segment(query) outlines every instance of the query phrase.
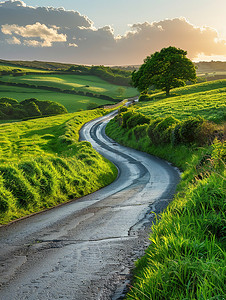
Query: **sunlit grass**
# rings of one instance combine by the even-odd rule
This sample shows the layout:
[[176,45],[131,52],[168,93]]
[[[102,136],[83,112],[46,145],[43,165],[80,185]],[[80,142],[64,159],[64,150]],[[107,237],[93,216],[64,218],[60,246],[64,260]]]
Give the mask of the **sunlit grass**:
[[[217,299],[223,300],[226,294],[225,285],[226,270],[225,265],[226,252],[225,237],[226,220],[225,211],[226,206],[225,197],[226,192],[225,185],[226,172],[225,167],[226,146],[225,142],[216,140],[211,144],[207,141],[200,147],[195,143],[185,144],[181,143],[177,145],[161,138],[171,129],[165,128],[160,139],[153,142],[148,134],[149,123],[131,128],[132,120],[132,115],[138,112],[142,112],[151,117],[151,122],[159,117],[174,117],[183,122],[190,116],[200,115],[209,120],[222,123],[224,116],[220,114],[225,108],[225,88],[217,88],[211,91],[196,93],[161,99],[152,100],[138,105],[132,114],[128,114],[127,126],[123,122],[127,119],[120,117],[111,121],[107,126],[106,131],[109,136],[122,144],[160,157],[171,162],[183,171],[181,181],[177,189],[177,193],[172,202],[162,214],[157,217],[151,229],[150,244],[145,255],[136,262],[133,281],[126,299],[147,300],[160,300],[164,299],[181,300],[200,299],[204,300]],[[212,124],[207,122],[208,126],[213,126],[217,130],[223,130],[223,125]]]
[[11,220],[16,219],[25,215],[45,209],[72,199],[83,196],[96,190],[112,182],[115,178],[117,174],[117,169],[94,150],[88,142],[78,142],[79,136],[79,131],[83,124],[90,120],[103,115],[105,110],[95,110],[57,116],[21,122],[0,125],[0,224],[6,223]]
[[137,95],[137,90],[131,87],[123,87],[124,91],[123,93],[119,90],[119,86],[110,83],[96,76],[86,75],[70,75],[67,74],[63,75],[46,75],[42,76],[38,75],[29,75],[17,77],[8,76],[4,76],[0,79],[4,81],[23,83],[27,83],[31,82],[32,85],[35,82],[36,85],[41,85],[60,88],[63,89],[72,89],[81,91],[86,92],[90,92],[104,95],[112,97],[119,100],[125,98],[132,97]]
[[34,72],[47,73],[50,71],[40,70],[24,67],[16,66],[12,66],[5,64],[0,64],[0,72],[3,71],[11,71],[16,69],[20,69],[23,72]]
[[75,112],[81,110],[87,110],[87,104],[91,102],[96,102],[97,106],[109,104],[116,104],[108,100],[104,100],[96,98],[84,96],[68,94],[49,91],[38,89],[27,88],[10,86],[0,86],[0,97],[7,97],[15,99],[19,101],[19,102],[30,98],[36,98],[39,100],[48,100],[57,102],[65,106],[69,113]]
[[199,115],[207,120],[217,122],[222,122],[226,117],[226,87],[225,88],[210,90],[212,91],[201,92],[172,97],[167,98],[158,100],[158,99],[140,103],[138,111],[144,114],[155,118],[160,117],[173,116],[178,119],[181,120],[190,116],[195,116]]

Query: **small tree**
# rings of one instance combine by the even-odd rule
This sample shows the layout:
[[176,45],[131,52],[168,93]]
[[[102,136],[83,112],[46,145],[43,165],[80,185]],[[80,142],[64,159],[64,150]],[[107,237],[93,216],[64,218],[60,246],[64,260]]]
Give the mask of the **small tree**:
[[187,52],[181,49],[173,47],[169,47],[167,48],[163,48],[160,52],[156,52],[150,56],[145,59],[143,64],[138,71],[134,71],[132,74],[132,78],[133,86],[138,88],[139,92],[144,92],[146,93],[149,87],[154,85],[157,88],[166,91],[166,95],[168,96],[171,89],[185,85],[185,81],[196,82],[196,71],[195,66],[190,59],[186,58]]

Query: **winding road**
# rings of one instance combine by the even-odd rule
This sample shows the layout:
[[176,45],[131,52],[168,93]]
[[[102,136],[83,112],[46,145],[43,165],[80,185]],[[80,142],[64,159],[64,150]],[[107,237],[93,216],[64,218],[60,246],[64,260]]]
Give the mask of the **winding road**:
[[167,206],[173,195],[180,176],[178,170],[162,160],[141,152],[119,145],[105,135],[105,126],[114,113],[94,120],[84,125],[80,133],[81,140],[90,141],[95,149],[115,164],[119,170],[118,178],[110,185],[92,194],[63,205],[0,228],[0,300],[67,299],[84,300],[109,299],[116,300],[122,296],[130,277],[130,272],[134,262],[144,251],[148,244],[148,233],[154,217],[153,211],[158,213]]

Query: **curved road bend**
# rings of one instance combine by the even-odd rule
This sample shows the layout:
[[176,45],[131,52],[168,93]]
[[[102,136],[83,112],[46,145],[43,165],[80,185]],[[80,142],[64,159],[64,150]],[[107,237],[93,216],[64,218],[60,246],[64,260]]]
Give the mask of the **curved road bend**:
[[150,211],[158,212],[165,208],[172,197],[179,179],[179,172],[166,162],[141,152],[128,148],[119,145],[105,135],[104,130],[111,115],[87,123],[81,130],[81,138],[90,141],[95,149],[116,164],[119,169],[119,175],[116,181],[101,190],[72,202],[19,221],[7,226],[0,227],[0,300],[67,299],[83,300],[110,299],[118,299],[128,281],[129,273],[135,259],[143,253],[144,248],[148,243],[148,233],[153,217]]

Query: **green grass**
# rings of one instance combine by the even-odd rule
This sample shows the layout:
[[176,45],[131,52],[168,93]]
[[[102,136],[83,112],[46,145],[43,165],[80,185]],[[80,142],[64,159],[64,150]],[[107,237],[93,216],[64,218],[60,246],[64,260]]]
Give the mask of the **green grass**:
[[[221,115],[225,101],[225,89],[218,86],[211,91],[195,93],[191,86],[191,94],[187,94],[186,88],[180,90],[184,95],[142,103],[134,107],[122,113],[107,125],[106,131],[109,136],[124,145],[158,156],[171,162],[183,171],[181,181],[177,189],[177,193],[172,202],[160,216],[156,216],[156,220],[151,229],[150,239],[151,243],[143,257],[137,261],[134,271],[134,276],[131,287],[126,299],[147,300],[155,300],[170,299],[174,300],[213,299],[225,299],[225,280],[226,270],[225,266],[226,250],[225,238],[226,218],[225,196],[226,192],[225,183],[226,172],[225,168],[226,146],[222,134],[224,124],[219,125],[205,121],[195,128],[194,118],[199,114],[208,119],[220,123],[224,120]],[[210,132],[215,134],[217,131],[222,133],[217,136],[222,140],[215,139],[211,144],[208,139]],[[150,117],[150,121],[138,114],[139,111]],[[190,129],[184,124],[193,124],[194,128]],[[188,116],[193,116],[193,120],[187,121]],[[179,139],[181,133],[186,140]],[[192,137],[196,143],[189,141]],[[157,123],[159,117],[164,118],[162,119]]]
[[47,73],[50,71],[40,70],[39,70],[31,68],[26,67],[14,66],[9,65],[5,64],[1,64],[0,62],[0,72],[3,71],[11,71],[15,69],[19,69],[23,72],[36,72]]
[[106,111],[100,110],[87,111],[21,122],[4,124],[0,125],[0,224],[4,224],[10,221],[18,218],[88,194],[112,182],[117,175],[117,170],[112,164],[97,153],[88,142],[78,142],[80,128],[86,122],[90,120],[103,115]]
[[108,100],[104,100],[96,98],[69,94],[53,92],[39,89],[26,88],[20,87],[8,86],[4,86],[0,85],[0,97],[7,97],[15,99],[19,101],[19,102],[30,98],[36,98],[39,100],[48,100],[57,102],[65,106],[69,113],[75,112],[82,109],[85,110],[88,104],[92,102],[97,104],[98,106],[108,104],[116,104]]
[[[199,91],[199,89],[195,86],[190,88],[192,94],[187,94],[189,90],[189,87],[181,88],[180,90],[181,96],[176,96],[157,100],[159,99],[140,103],[138,111],[144,114],[154,118],[160,117],[173,116],[178,119],[182,120],[190,116],[195,116],[199,115],[207,120],[217,122],[219,123],[225,120],[226,116],[226,87],[222,88],[218,88],[211,90],[203,92],[199,92],[195,93],[194,90]],[[201,84],[200,89],[205,88]],[[224,82],[226,86],[226,81],[224,81]]]
[[[211,91],[223,88],[226,88],[226,79],[221,79],[223,80],[217,80],[206,82],[189,85],[183,86],[185,87],[176,88],[171,90],[170,93],[172,97],[175,96],[184,95],[203,92]],[[166,98],[165,93],[166,92],[158,92],[156,93],[153,91],[152,95],[149,95],[151,101],[151,99],[153,99]]]
[[136,89],[129,87],[121,87],[107,82],[95,76],[87,75],[57,75],[59,74],[54,75],[50,75],[27,75],[18,77],[6,76],[2,77],[1,80],[12,82],[23,83],[48,86],[78,91],[91,92],[95,94],[100,94],[112,97],[116,99],[123,100],[121,99],[132,97],[137,95]]

